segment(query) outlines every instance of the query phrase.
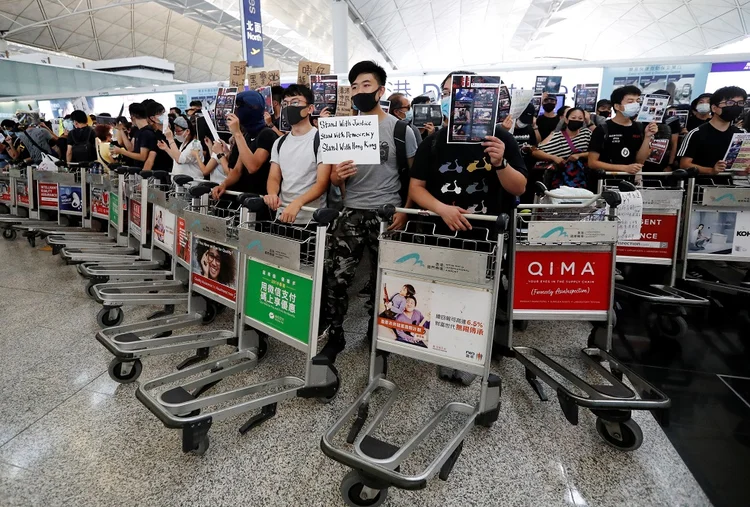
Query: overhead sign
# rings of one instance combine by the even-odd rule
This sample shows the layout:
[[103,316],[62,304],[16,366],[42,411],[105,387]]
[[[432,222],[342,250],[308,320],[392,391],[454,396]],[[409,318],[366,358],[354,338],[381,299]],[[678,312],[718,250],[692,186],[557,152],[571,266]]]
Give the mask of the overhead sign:
[[241,19],[242,25],[244,29],[243,44],[243,52],[248,67],[253,67],[260,68],[264,67],[263,33],[260,0],[242,0]]

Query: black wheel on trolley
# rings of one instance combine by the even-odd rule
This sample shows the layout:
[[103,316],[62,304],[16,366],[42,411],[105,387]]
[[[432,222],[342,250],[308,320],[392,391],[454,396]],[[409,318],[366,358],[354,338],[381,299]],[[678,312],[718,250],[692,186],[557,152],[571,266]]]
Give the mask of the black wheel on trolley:
[[92,279],[87,283],[86,288],[86,293],[90,298],[95,299],[96,299],[96,295],[94,291],[94,287],[98,284],[103,282],[96,280]]
[[200,441],[195,448],[189,452],[194,455],[201,456],[209,449],[210,443],[209,436],[205,435]]
[[335,376],[335,381],[333,387],[333,393],[326,397],[317,398],[321,403],[328,404],[334,401],[339,393],[340,385],[340,376],[337,370],[333,364],[330,364],[329,367],[333,372]]
[[686,319],[680,315],[669,314],[649,313],[647,320],[649,328],[654,334],[665,338],[676,339],[682,338],[687,333],[688,327]]
[[17,235],[17,231],[11,228],[7,228],[3,230],[3,238],[7,240],[12,241],[16,239]]
[[269,348],[270,342],[268,335],[264,333],[258,332],[259,338],[258,357],[258,361],[261,361],[267,354]]
[[382,505],[387,498],[388,489],[382,489],[378,491],[374,498],[367,499],[362,497],[362,493],[365,486],[358,472],[352,469],[342,480],[340,490],[343,499],[347,506],[354,507],[374,507]]
[[599,435],[607,444],[621,451],[631,452],[637,449],[643,444],[643,434],[641,429],[637,423],[631,419],[620,422],[606,421],[599,416],[596,421],[596,428]]
[[[127,361],[117,358],[113,358],[108,367],[108,373],[111,379],[118,383],[125,384],[135,382],[139,377],[142,371],[142,362],[138,359]],[[127,373],[123,373],[124,369]]]
[[203,317],[202,322],[204,324],[209,324],[213,323],[217,316],[221,314],[226,308],[222,305],[220,305],[212,301],[206,300],[206,311]]
[[98,312],[97,317],[97,321],[100,327],[104,328],[111,327],[119,325],[122,321],[124,317],[124,312],[120,307],[116,307],[112,308],[104,307]]

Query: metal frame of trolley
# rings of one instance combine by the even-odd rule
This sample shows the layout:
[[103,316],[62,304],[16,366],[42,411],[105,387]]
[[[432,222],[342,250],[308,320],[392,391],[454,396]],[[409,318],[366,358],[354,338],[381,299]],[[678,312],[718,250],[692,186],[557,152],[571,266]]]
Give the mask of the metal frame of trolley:
[[[686,317],[688,308],[696,308],[708,305],[708,300],[676,287],[677,280],[680,231],[686,200],[685,181],[689,179],[689,173],[683,170],[671,172],[650,172],[638,173],[642,178],[639,188],[643,203],[643,213],[639,240],[617,240],[617,263],[643,265],[662,266],[666,275],[661,283],[637,283],[637,277],[614,283],[616,296],[640,302],[645,305],[642,313],[646,318],[648,329],[657,336],[678,339],[684,336],[688,328]],[[628,184],[622,180],[633,175],[623,172],[606,172],[599,177],[599,193],[606,189],[612,190]],[[589,346],[596,345],[590,341]]]
[[[524,206],[531,214],[514,213],[511,242],[509,288],[509,322],[506,340],[507,353],[520,361],[525,369],[526,379],[543,402],[547,398],[540,380],[555,390],[564,415],[571,424],[578,425],[579,407],[587,408],[597,417],[596,428],[603,441],[620,450],[629,451],[637,449],[643,441],[642,430],[631,417],[632,410],[660,410],[663,417],[670,404],[668,397],[611,355],[614,312],[614,275],[616,255],[617,225],[616,209],[622,200],[618,193],[607,190],[589,199],[553,204],[542,203]],[[581,351],[583,362],[607,383],[592,385],[536,348],[513,346],[513,320],[525,320],[553,320],[601,321],[606,327],[606,343],[604,349],[589,346]],[[622,382],[626,376],[636,391]],[[550,197],[549,193],[543,192],[543,201]]]
[[[381,221],[378,253],[377,290],[382,293],[388,284],[408,284],[430,293],[429,311],[431,318],[428,329],[424,327],[426,322],[416,325],[400,322],[377,305],[373,310],[375,321],[369,367],[369,384],[358,398],[322,437],[321,448],[325,455],[353,469],[343,478],[340,489],[343,499],[349,506],[380,505],[386,500],[389,487],[413,490],[424,489],[428,480],[437,475],[446,481],[463,448],[463,441],[474,426],[490,427],[498,419],[501,388],[501,379],[490,372],[491,353],[500,285],[505,232],[508,224],[508,216],[464,215],[476,225],[470,234],[443,235],[435,232],[435,223],[425,223],[425,215],[436,216],[428,212],[387,206],[378,211]],[[448,402],[434,414],[401,446],[378,439],[374,435],[401,393],[396,384],[386,378],[388,353],[397,354],[440,366],[459,369],[480,376],[480,394],[476,404]],[[424,470],[414,475],[405,475],[399,468],[450,413],[463,414],[467,419]],[[394,212],[406,213],[410,219],[404,231],[387,231],[387,225]],[[370,414],[372,396],[383,389],[389,396],[376,413]],[[355,416],[355,420],[347,436],[347,447],[335,444],[336,437]],[[486,228],[478,227],[479,222],[487,223]]]
[[[237,238],[221,238],[213,229],[222,227],[222,222],[191,214],[186,219],[194,237],[210,239],[215,244],[234,245],[240,255],[236,298],[232,301],[196,285],[197,280],[193,273],[192,289],[232,307],[239,332],[238,350],[229,356],[198,365],[143,383],[136,392],[136,397],[169,428],[182,430],[182,451],[203,454],[209,447],[208,432],[213,423],[240,414],[260,409],[260,413],[251,417],[239,430],[243,434],[274,416],[279,402],[296,397],[317,398],[325,402],[331,401],[337,394],[340,382],[335,368],[322,357],[317,357],[317,333],[327,232],[329,225],[339,215],[335,210],[302,208],[303,212],[313,213],[313,222],[303,225],[293,225],[272,221],[258,221],[249,210],[255,213],[265,205],[260,197],[241,196],[243,206]],[[214,394],[204,395],[206,391],[224,379],[254,369],[267,352],[269,336],[307,354],[304,378],[290,375]],[[286,302],[291,300],[293,282],[300,282],[296,289],[310,299],[310,308],[300,308],[301,318],[297,321],[287,305],[280,304],[284,297],[282,290],[288,290]],[[269,285],[279,289],[277,319],[269,322],[260,297],[262,283],[266,285],[264,295]],[[165,385],[174,386],[160,394],[154,390]],[[266,271],[268,280],[264,281],[259,271]],[[248,299],[249,294],[257,295],[257,299]]]

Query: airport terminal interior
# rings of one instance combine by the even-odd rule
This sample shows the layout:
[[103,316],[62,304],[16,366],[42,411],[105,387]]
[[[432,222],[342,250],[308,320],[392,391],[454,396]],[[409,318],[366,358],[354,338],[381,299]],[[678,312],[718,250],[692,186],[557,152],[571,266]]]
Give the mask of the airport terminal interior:
[[73,506],[317,506],[741,507],[750,499],[750,1],[723,0],[0,0],[0,415],[0,507]]

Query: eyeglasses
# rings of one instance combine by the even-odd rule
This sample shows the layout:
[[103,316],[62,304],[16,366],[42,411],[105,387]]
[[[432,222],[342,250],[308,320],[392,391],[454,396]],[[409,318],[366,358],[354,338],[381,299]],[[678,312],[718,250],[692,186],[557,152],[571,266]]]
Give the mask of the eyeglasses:
[[746,101],[742,100],[738,101],[730,100],[725,100],[727,101],[723,101],[718,104],[719,107],[723,107],[727,106],[729,107],[737,105],[738,106],[744,107],[746,103]]
[[296,107],[309,105],[306,103],[302,103],[301,104],[299,100],[295,100],[291,102],[283,101],[282,104],[283,107],[289,106]]
[[215,254],[212,252],[208,252],[207,256],[207,260],[210,262],[220,263],[221,262],[221,258],[219,254]]

